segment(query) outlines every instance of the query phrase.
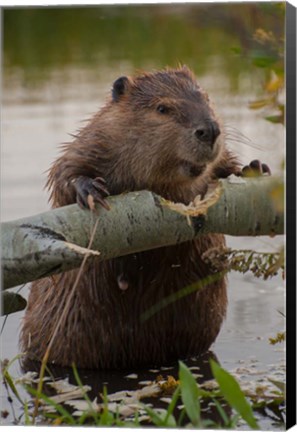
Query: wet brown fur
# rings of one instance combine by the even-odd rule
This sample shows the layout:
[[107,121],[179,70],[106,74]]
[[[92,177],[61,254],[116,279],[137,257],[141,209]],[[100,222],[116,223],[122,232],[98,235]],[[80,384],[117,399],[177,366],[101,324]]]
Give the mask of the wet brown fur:
[[[206,351],[216,338],[225,315],[227,302],[226,283],[223,279],[172,303],[145,322],[140,321],[141,314],[164,298],[209,275],[211,271],[200,257],[208,248],[224,244],[224,236],[209,234],[191,242],[88,265],[83,274],[66,317],[61,326],[50,354],[50,361],[63,365],[70,365],[74,361],[78,367],[97,368],[123,368],[148,364],[160,364],[171,359],[181,358]],[[216,117],[206,94],[200,87],[191,71],[184,67],[151,73],[144,73],[127,80],[123,93],[109,99],[106,104],[78,134],[72,142],[65,145],[62,155],[53,165],[49,173],[48,182],[53,208],[76,202],[76,192],[72,182],[79,176],[104,177],[111,195],[127,191],[149,189],[170,199],[187,203],[200,193],[204,193],[209,183],[216,177],[224,177],[238,170],[238,163],[232,154],[225,148],[223,130],[212,149],[198,142],[192,133],[203,120]],[[21,346],[31,359],[41,359],[44,354],[77,275],[77,270],[44,279],[33,283],[21,335]],[[122,274],[128,283],[128,290],[120,290],[118,278]],[[168,109],[167,114],[160,114],[155,107],[163,103]],[[204,165],[204,171],[195,176],[191,170],[199,170]]]

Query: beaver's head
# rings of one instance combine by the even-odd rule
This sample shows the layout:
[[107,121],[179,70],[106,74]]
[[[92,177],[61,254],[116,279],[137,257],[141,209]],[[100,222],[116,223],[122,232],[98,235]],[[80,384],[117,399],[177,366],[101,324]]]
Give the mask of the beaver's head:
[[150,188],[154,182],[171,183],[192,181],[203,173],[207,168],[218,156],[222,147],[222,141],[220,127],[210,103],[207,95],[198,84],[192,72],[186,66],[178,69],[169,69],[152,73],[143,73],[133,78],[127,77],[120,77],[114,82],[112,90],[112,98],[110,107],[115,114],[115,129],[121,128],[121,136],[119,140],[124,151],[122,155],[126,161],[127,167],[133,174],[142,176]]

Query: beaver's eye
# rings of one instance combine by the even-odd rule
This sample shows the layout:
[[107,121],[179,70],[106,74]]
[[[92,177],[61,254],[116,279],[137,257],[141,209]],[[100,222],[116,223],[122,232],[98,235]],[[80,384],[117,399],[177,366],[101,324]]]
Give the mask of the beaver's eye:
[[162,114],[165,114],[169,112],[169,108],[162,104],[161,104],[157,106],[157,111]]

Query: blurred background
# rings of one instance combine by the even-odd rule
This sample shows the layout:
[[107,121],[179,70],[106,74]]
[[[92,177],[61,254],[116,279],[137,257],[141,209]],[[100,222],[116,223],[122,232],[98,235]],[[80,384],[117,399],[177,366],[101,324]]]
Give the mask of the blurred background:
[[[1,172],[1,220],[11,220],[48,210],[48,192],[43,189],[46,181],[46,171],[58,155],[60,144],[71,140],[70,134],[78,130],[104,103],[114,80],[121,75],[131,74],[138,70],[149,70],[186,64],[193,69],[200,83],[210,95],[220,116],[230,131],[229,145],[245,164],[256,158],[268,163],[275,174],[282,174],[284,156],[283,95],[284,69],[283,64],[285,3],[227,3],[77,7],[12,8],[3,10],[3,46]],[[282,375],[284,354],[283,346],[269,346],[268,339],[284,328],[284,294],[283,281],[279,275],[268,281],[259,280],[248,274],[244,275],[231,273],[229,277],[229,305],[228,318],[213,348],[223,365],[230,369],[244,359],[259,362],[265,368],[275,367]],[[8,317],[2,333],[2,357],[10,358],[18,352],[17,341],[22,311]],[[282,237],[271,239],[262,237],[256,238],[228,238],[228,244],[233,247],[261,250],[277,250],[283,241]]]
[[[283,45],[284,13],[283,4],[257,3],[245,3],[225,4],[211,4],[149,5],[47,8],[21,8],[5,9],[3,13],[3,105],[2,154],[3,182],[2,219],[8,219],[28,215],[46,209],[46,193],[39,194],[45,181],[44,173],[57,154],[57,148],[60,143],[69,140],[69,135],[82,126],[81,121],[89,118],[104,102],[114,79],[121,75],[133,73],[137,70],[148,70],[185,64],[193,69],[201,83],[210,94],[223,120],[251,140],[250,145],[242,143],[243,139],[230,144],[246,163],[249,157],[258,157],[278,169],[283,149],[283,126],[268,124],[258,111],[250,110],[248,104],[262,95],[264,83],[269,82],[271,70],[278,72],[283,66],[279,51]],[[256,34],[259,29],[263,31],[262,42]],[[273,151],[279,152],[277,160]]]

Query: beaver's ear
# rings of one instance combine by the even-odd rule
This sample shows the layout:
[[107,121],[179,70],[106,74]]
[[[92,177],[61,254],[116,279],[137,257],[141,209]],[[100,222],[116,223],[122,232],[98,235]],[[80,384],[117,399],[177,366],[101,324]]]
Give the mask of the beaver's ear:
[[123,94],[125,94],[130,86],[130,80],[128,77],[124,76],[123,76],[119,78],[113,83],[112,93],[112,97],[113,101],[118,102]]
[[180,70],[190,76],[190,77],[195,79],[195,76],[193,71],[185,64],[183,64],[182,66],[181,64]]

